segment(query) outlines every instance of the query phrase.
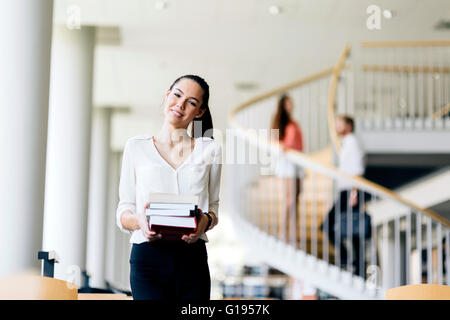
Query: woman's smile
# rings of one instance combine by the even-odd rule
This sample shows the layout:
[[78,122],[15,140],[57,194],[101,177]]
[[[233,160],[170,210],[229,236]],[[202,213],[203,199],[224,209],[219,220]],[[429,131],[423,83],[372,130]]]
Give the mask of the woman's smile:
[[183,114],[173,109],[171,109],[172,114],[176,115],[175,116],[175,117],[180,118],[184,117],[183,116]]

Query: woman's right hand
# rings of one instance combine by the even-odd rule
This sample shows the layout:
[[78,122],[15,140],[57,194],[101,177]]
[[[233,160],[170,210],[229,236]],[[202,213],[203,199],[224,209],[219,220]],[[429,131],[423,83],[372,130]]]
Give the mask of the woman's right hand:
[[161,239],[162,235],[150,230],[148,221],[145,212],[149,205],[148,201],[144,208],[144,212],[139,214],[138,215],[138,221],[140,229],[142,232],[144,236],[149,242]]

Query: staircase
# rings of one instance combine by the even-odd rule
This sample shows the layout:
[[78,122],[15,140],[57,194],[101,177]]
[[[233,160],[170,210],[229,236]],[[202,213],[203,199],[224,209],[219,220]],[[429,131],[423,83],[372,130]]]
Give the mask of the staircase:
[[[227,138],[238,142],[245,154],[254,155],[260,162],[230,164],[231,203],[235,206],[231,211],[237,213],[233,220],[240,236],[266,263],[297,278],[306,280],[314,286],[342,299],[383,299],[385,290],[396,286],[424,282],[450,285],[450,222],[443,217],[422,207],[412,199],[407,199],[394,192],[365,179],[348,176],[333,166],[333,159],[340,150],[340,142],[335,133],[334,119],[337,114],[350,114],[355,117],[359,138],[378,142],[378,151],[398,150],[402,140],[393,137],[411,137],[413,133],[422,137],[409,144],[414,150],[406,148],[406,152],[450,152],[450,118],[447,110],[450,99],[449,72],[450,61],[445,54],[450,52],[450,42],[363,43],[349,58],[350,48],[346,47],[335,66],[257,96],[233,109],[229,116],[229,123],[234,129]],[[273,168],[281,152],[268,129],[278,96],[287,91],[294,101],[293,117],[300,123],[305,141],[305,152],[287,151],[286,155],[291,162],[303,168],[306,172],[297,202],[286,203],[286,190],[289,182],[295,190],[294,182],[276,177]],[[319,228],[336,199],[338,180],[347,180],[370,197],[360,197],[359,264],[366,273],[364,277],[356,275],[351,264],[353,242],[338,236],[335,248]],[[364,212],[369,212],[372,222],[372,237],[365,240],[363,225]],[[340,242],[347,242],[350,258],[346,263],[340,261]],[[381,147],[377,138],[366,138],[370,135],[391,134]],[[350,220],[352,212],[338,212],[338,215],[346,215]],[[353,234],[352,224],[348,224],[347,234]],[[262,155],[271,160],[269,164],[262,160]]]

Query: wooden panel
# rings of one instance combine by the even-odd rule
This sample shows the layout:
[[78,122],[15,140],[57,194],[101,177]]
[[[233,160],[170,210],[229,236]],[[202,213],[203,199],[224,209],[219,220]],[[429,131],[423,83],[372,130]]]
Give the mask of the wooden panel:
[[77,300],[78,294],[78,288],[72,283],[57,279],[46,277],[30,275],[17,275],[10,277],[0,279],[0,299],[7,300]]
[[130,297],[129,297],[125,294],[117,294],[97,293],[81,293],[79,294],[78,295],[78,300],[131,300],[134,298]]
[[393,288],[386,291],[386,299],[389,300],[450,300],[450,286],[434,284],[413,284],[415,285],[410,285]]

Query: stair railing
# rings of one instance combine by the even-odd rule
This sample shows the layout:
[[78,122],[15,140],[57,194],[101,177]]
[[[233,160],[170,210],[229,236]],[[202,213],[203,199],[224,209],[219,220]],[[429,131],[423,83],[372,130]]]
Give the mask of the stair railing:
[[450,113],[448,108],[450,101],[450,41],[386,41],[382,42],[363,42],[357,53],[357,63],[354,67],[354,76],[358,85],[355,89],[355,116],[365,129],[378,130],[450,130]]
[[[337,268],[340,274],[351,275],[346,285],[377,297],[385,289],[401,285],[426,282],[431,283],[450,284],[450,245],[450,222],[432,211],[422,208],[391,191],[363,178],[350,176],[336,169],[332,164],[331,142],[337,145],[338,139],[334,135],[334,106],[353,104],[353,81],[341,81],[346,68],[345,64],[350,48],[346,47],[336,65],[312,75],[257,96],[237,106],[229,113],[229,123],[234,130],[226,138],[235,141],[236,149],[227,149],[229,164],[229,199],[233,206],[231,211],[236,213],[236,220],[257,228],[263,233],[295,251],[300,252],[313,259],[313,266],[319,262],[328,266],[322,271],[324,277],[330,276],[331,270]],[[277,144],[276,134],[268,129],[277,104],[278,96],[287,91],[294,102],[293,117],[300,123],[306,146],[304,152],[290,150],[283,152]],[[382,224],[366,226],[370,216],[384,214],[377,204],[382,201],[398,208],[399,215],[394,220],[386,219]],[[300,180],[300,188],[295,179],[281,177],[280,156],[288,159],[303,176]],[[347,197],[338,196],[342,187],[359,189],[357,205],[343,205]],[[347,220],[353,223],[329,223],[328,212],[335,204],[337,221]],[[327,285],[318,281],[318,287]]]

